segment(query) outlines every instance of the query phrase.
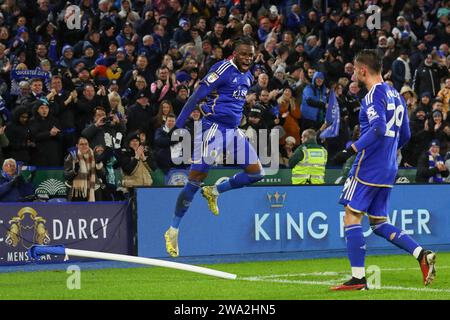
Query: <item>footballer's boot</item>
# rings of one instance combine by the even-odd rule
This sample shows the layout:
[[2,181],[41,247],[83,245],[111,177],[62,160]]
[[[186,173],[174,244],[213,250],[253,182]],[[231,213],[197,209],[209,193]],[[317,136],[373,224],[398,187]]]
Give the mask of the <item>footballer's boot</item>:
[[354,290],[368,290],[366,278],[364,277],[361,279],[357,279],[359,278],[352,277],[350,280],[341,285],[331,287],[330,289],[334,291]]
[[166,250],[168,254],[172,257],[178,257],[179,253],[178,244],[178,229],[175,229],[171,227],[165,232],[164,236],[166,244]]
[[418,259],[420,266],[423,278],[424,284],[426,286],[432,283],[436,276],[436,271],[435,267],[436,255],[435,253],[429,250],[422,250],[422,251]]
[[214,215],[218,215],[219,214],[219,210],[218,206],[217,201],[219,195],[217,191],[215,186],[205,186],[201,188],[201,193],[206,200],[207,200],[208,206],[210,210]]

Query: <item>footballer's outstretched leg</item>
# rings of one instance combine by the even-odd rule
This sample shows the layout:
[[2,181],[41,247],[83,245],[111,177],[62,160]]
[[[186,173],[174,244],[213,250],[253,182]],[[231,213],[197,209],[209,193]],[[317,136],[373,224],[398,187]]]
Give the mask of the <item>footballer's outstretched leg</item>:
[[435,269],[436,254],[433,252],[429,250],[422,250],[422,251],[419,256],[418,259],[422,274],[424,283],[425,286],[430,285],[435,278],[436,276],[436,267]]
[[418,260],[423,278],[424,286],[431,284],[435,277],[436,273],[435,266],[436,254],[432,251],[423,249],[414,239],[401,230],[385,221],[379,221],[370,219],[371,228],[375,234],[386,239],[388,241],[411,254]]
[[259,162],[256,164],[248,165],[245,169],[245,171],[236,174],[232,177],[222,182],[217,185],[211,186],[206,186],[202,188],[201,192],[205,199],[207,200],[209,208],[214,215],[219,215],[219,210],[217,201],[219,194],[231,190],[241,188],[256,182],[260,180],[264,177],[264,170]]
[[200,188],[203,181],[207,174],[201,172],[191,171],[189,175],[189,179],[180,193],[177,200],[175,208],[174,214],[170,228],[165,232],[164,236],[166,244],[166,250],[169,255],[173,257],[178,257],[179,253],[178,244],[178,238],[179,226],[183,217],[188,210],[193,199],[195,195]]

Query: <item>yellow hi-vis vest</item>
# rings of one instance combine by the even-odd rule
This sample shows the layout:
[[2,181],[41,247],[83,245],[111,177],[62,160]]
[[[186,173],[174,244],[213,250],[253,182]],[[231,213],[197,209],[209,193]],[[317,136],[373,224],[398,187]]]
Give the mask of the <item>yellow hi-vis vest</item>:
[[324,184],[325,167],[327,160],[327,151],[323,148],[318,147],[312,148],[306,148],[306,147],[302,150],[304,155],[303,159],[292,169],[292,184]]

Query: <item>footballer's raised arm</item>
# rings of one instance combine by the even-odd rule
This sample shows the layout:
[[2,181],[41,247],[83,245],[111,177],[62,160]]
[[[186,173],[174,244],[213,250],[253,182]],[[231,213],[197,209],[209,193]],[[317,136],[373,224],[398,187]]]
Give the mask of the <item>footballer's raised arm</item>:
[[365,134],[360,137],[360,139],[353,144],[357,152],[376,142],[380,138],[384,136],[386,132],[386,112],[385,99],[384,95],[380,89],[380,85],[373,89],[375,90],[372,95],[368,94],[365,99],[366,99],[367,107],[365,111],[369,122],[370,128]]
[[210,70],[206,76],[202,79],[198,87],[187,101],[184,106],[181,112],[176,121],[176,128],[183,128],[186,121],[189,116],[195,108],[199,102],[208,96],[211,92],[219,87],[222,83],[226,82],[224,74],[230,63],[226,61],[224,62],[216,63]]

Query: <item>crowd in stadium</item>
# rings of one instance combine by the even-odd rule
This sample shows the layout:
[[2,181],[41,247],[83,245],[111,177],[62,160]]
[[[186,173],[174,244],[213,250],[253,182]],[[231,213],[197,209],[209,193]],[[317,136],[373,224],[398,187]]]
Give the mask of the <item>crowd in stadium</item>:
[[[335,1],[199,0],[84,0],[71,2],[44,0],[4,0],[0,6],[0,160],[12,158],[23,164],[44,167],[64,166],[66,177],[82,199],[90,199],[89,189],[101,175],[115,193],[118,178],[115,173],[120,168],[128,186],[151,184],[150,172],[158,168],[167,173],[174,165],[170,159],[175,149],[168,134],[185,103],[213,64],[232,55],[234,41],[240,37],[251,37],[256,45],[255,62],[252,71],[255,81],[247,96],[241,128],[251,140],[260,129],[280,130],[280,164],[286,164],[300,142],[301,132],[306,129],[324,130],[327,97],[331,89],[335,90],[340,109],[341,122],[338,136],[321,141],[328,149],[328,165],[341,165],[336,157],[352,139],[356,139],[360,101],[368,91],[352,79],[354,55],[363,48],[377,49],[383,58],[383,77],[405,97],[408,108],[412,138],[399,157],[400,166],[415,167],[431,145],[437,145],[444,161],[449,148],[450,130],[449,102],[450,98],[450,1],[354,0]],[[65,10],[71,3],[80,7],[79,27],[71,28],[72,18]],[[381,7],[380,29],[370,27],[373,11],[366,10],[372,5]],[[186,126],[190,131],[203,114],[197,109]],[[86,148],[86,156],[77,161],[76,145],[80,149]]]

